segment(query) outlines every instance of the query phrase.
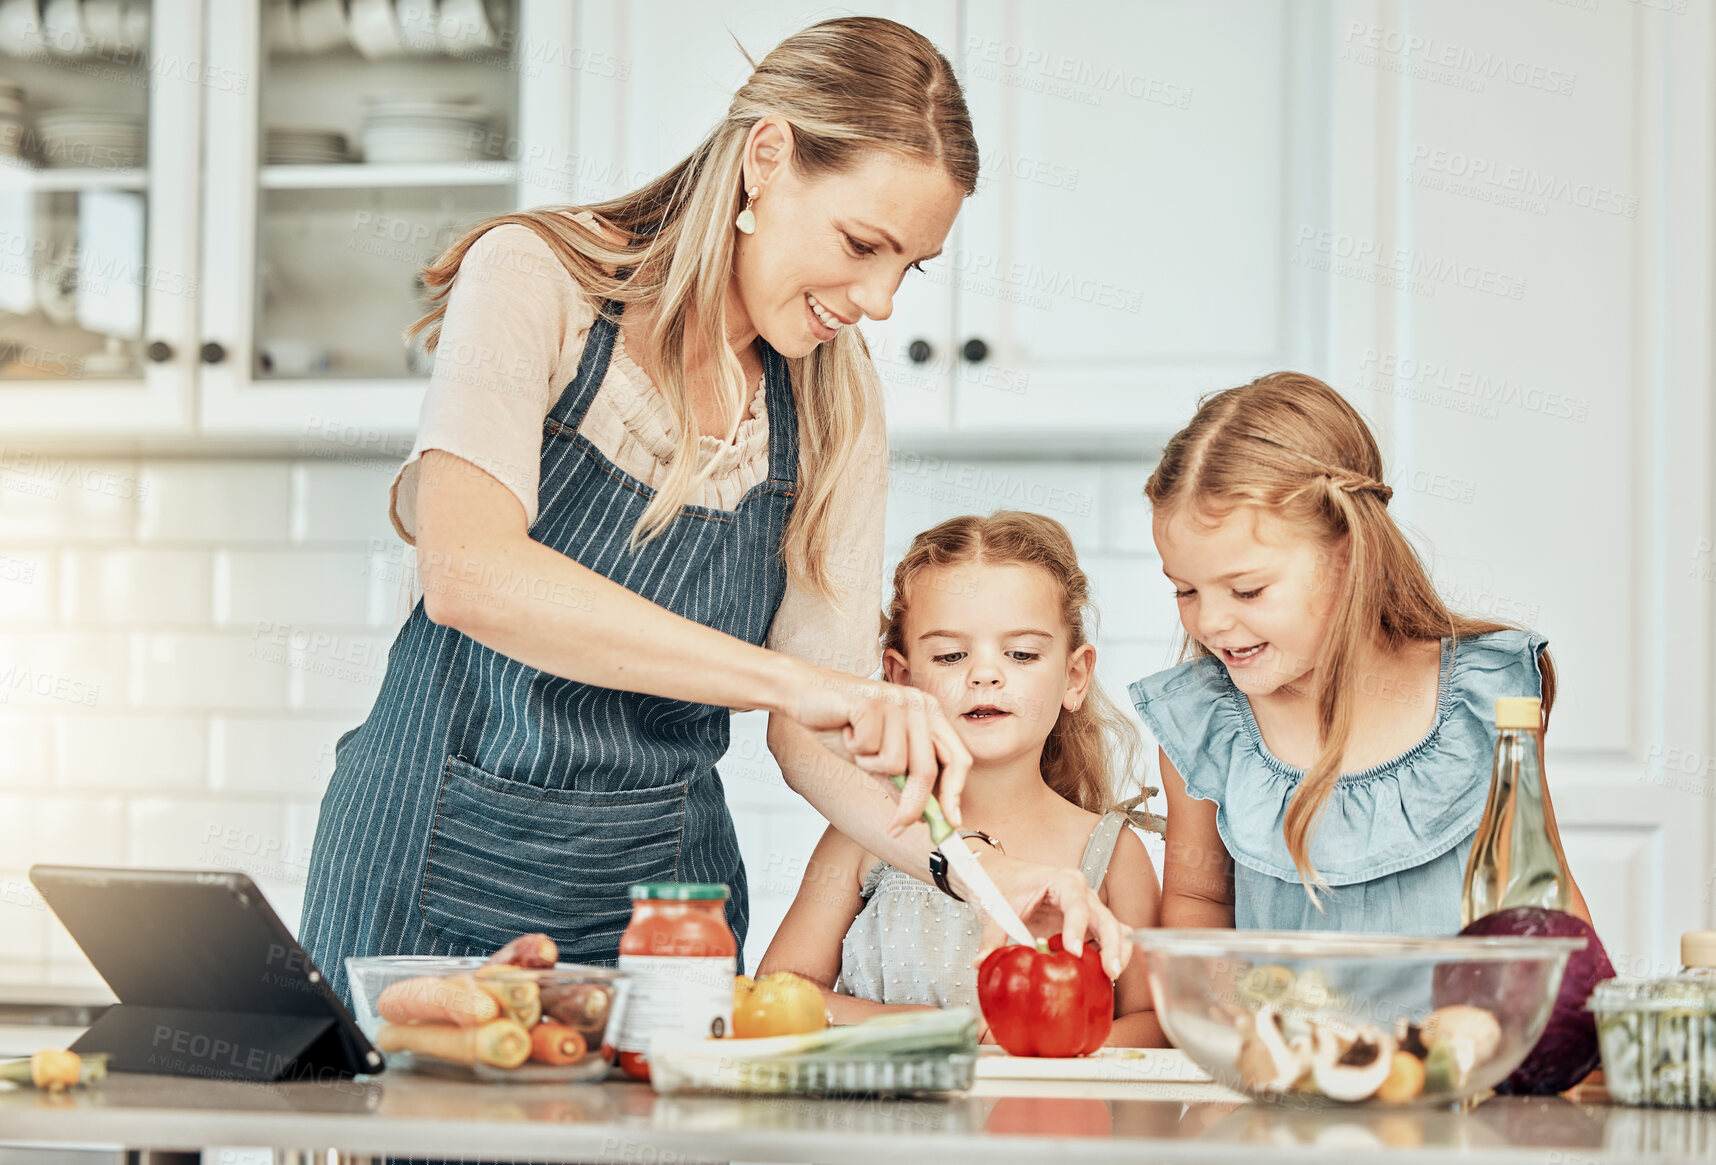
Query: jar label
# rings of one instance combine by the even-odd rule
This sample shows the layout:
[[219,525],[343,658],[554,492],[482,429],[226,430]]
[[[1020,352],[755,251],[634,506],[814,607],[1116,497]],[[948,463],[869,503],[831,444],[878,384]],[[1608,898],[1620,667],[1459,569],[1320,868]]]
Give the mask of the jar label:
[[624,1012],[616,1045],[621,1052],[648,1053],[651,1038],[658,1033],[670,1033],[694,1038],[725,1037],[731,1029],[734,982],[737,973],[735,957],[676,957],[620,955],[617,967],[629,976]]

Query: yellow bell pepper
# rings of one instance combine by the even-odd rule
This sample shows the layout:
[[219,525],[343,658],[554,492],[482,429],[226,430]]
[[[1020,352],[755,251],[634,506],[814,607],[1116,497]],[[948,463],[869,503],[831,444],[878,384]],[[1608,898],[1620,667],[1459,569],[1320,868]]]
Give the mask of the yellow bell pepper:
[[827,1027],[827,1018],[821,990],[815,983],[790,972],[775,972],[754,981],[746,975],[735,978],[732,1032],[736,1038],[757,1038],[808,1033]]

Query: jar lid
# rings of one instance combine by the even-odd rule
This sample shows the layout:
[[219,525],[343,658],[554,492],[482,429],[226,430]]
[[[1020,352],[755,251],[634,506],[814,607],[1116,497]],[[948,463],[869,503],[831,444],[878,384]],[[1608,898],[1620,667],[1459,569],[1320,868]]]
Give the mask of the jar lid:
[[632,884],[628,895],[633,900],[726,900],[729,896],[729,888],[724,884],[661,882]]
[[1716,967],[1716,931],[1689,931],[1682,934],[1681,943],[1681,962],[1684,967]]
[[1540,699],[1531,697],[1502,697],[1495,700],[1495,721],[1498,730],[1511,729],[1537,730],[1541,727]]

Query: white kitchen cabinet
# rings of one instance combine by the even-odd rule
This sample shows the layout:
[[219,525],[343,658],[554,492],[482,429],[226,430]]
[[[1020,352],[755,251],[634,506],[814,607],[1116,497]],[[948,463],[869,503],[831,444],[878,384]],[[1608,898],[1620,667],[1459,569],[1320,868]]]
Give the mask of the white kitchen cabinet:
[[21,5],[6,5],[9,20],[0,35],[0,184],[0,429],[9,443],[44,433],[69,434],[183,432],[192,421],[196,367],[198,155],[201,84],[218,81],[200,70],[204,33],[199,0],[156,0],[135,5],[127,23],[90,30],[65,21],[63,5],[49,4],[50,22],[29,18]]

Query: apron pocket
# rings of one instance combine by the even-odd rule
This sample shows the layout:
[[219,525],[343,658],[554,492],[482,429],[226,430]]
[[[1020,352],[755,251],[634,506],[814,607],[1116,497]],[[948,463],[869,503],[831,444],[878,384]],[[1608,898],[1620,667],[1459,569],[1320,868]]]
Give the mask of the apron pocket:
[[675,880],[686,786],[683,782],[655,789],[606,793],[547,790],[494,776],[457,757],[449,756],[444,765],[419,904],[426,926],[441,939],[492,951],[520,934],[542,931],[569,949],[562,956],[588,961],[590,942],[609,935],[614,945],[631,914],[628,887],[635,882]]

